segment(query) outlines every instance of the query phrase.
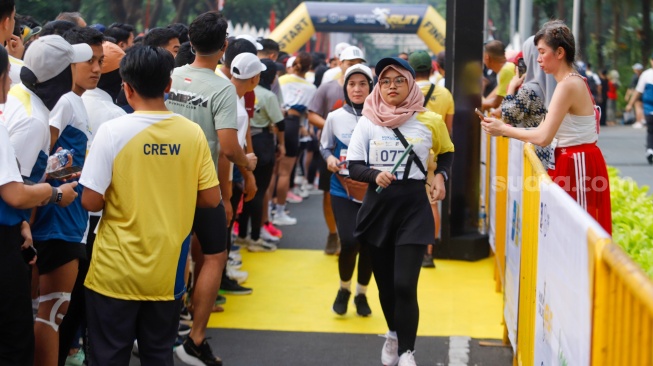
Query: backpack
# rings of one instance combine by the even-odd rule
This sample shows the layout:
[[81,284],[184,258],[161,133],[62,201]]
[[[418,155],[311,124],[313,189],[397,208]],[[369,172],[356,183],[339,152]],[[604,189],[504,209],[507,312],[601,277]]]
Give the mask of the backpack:
[[586,79],[590,92],[595,99],[597,99],[599,95],[598,94],[598,84],[596,83],[596,79],[594,74],[592,73],[587,75]]

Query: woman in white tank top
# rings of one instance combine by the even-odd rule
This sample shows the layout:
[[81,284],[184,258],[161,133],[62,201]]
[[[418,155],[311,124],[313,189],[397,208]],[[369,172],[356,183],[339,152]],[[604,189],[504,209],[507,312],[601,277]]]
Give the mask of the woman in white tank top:
[[487,117],[480,123],[485,132],[494,136],[505,136],[542,146],[552,145],[555,149],[555,166],[547,170],[553,181],[570,194],[609,234],[612,230],[611,217],[610,192],[606,164],[602,154],[596,143],[598,139],[598,114],[595,110],[594,102],[585,79],[575,71],[573,64],[575,57],[575,40],[569,28],[560,19],[546,23],[535,36],[534,40],[538,53],[538,63],[545,73],[552,74],[558,83],[551,100],[546,117],[537,128],[528,130],[515,128],[498,119]]

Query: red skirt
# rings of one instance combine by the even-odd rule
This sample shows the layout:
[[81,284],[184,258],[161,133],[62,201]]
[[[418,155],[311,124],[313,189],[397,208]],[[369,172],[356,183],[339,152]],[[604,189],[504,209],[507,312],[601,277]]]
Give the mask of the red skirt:
[[548,173],[552,180],[567,192],[584,209],[611,235],[612,229],[610,191],[607,167],[602,154],[596,143],[555,148],[555,169],[549,169]]

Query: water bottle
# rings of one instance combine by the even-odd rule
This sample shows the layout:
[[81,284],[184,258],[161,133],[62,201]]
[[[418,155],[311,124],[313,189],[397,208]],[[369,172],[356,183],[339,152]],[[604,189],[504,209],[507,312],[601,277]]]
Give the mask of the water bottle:
[[67,149],[61,149],[49,157],[47,162],[46,173],[51,173],[61,169],[68,166],[72,165],[72,161],[73,157],[74,149],[69,150]]
[[486,213],[484,205],[481,205],[479,211],[479,218],[478,229],[480,234],[484,235],[487,233],[486,228]]

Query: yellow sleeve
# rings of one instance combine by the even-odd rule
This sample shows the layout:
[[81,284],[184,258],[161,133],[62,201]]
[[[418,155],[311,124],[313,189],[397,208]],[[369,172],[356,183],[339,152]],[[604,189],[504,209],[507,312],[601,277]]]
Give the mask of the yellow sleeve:
[[510,82],[515,75],[515,65],[510,62],[506,62],[500,71],[498,75],[499,80],[497,92],[497,96],[505,97],[507,94],[507,89]]
[[439,114],[432,112],[424,112],[417,115],[417,119],[431,130],[432,146],[431,150],[434,152],[434,160],[437,161],[437,156],[444,153],[450,152],[454,152],[454,146],[451,140],[445,123],[443,119]]
[[205,135],[197,124],[198,133],[196,146],[200,149],[198,153],[199,169],[198,176],[199,174],[198,186],[198,190],[205,190],[217,186],[219,183],[217,176],[217,169],[212,159],[209,147]]

